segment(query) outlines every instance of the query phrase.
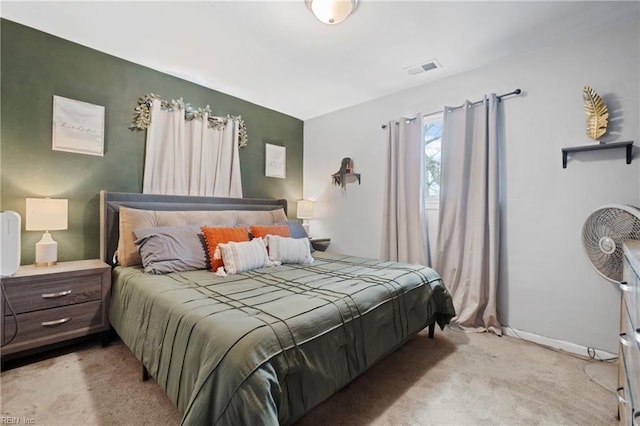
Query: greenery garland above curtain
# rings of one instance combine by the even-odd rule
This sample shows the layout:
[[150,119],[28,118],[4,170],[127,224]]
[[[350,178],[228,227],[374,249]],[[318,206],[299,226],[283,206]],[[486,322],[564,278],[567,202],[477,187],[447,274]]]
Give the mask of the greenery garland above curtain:
[[160,101],[162,110],[185,110],[185,120],[202,119],[205,112],[209,117],[208,127],[213,128],[220,128],[226,126],[229,120],[233,120],[238,122],[239,136],[238,146],[241,148],[247,146],[248,140],[248,135],[245,123],[240,115],[236,116],[216,117],[212,116],[212,111],[209,105],[204,108],[193,109],[189,103],[185,103],[182,98],[175,100],[168,101],[153,93],[139,97],[138,105],[135,109],[133,124],[130,128],[136,130],[144,130],[148,128],[151,122],[150,111],[150,106],[153,101]]

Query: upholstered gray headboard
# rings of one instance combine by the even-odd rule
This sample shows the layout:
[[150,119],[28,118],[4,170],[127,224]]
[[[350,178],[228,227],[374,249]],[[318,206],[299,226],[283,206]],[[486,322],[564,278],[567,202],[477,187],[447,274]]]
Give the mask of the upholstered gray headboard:
[[268,211],[283,208],[286,215],[288,202],[284,199],[262,199],[240,198],[208,197],[163,195],[132,193],[109,192],[102,190],[100,194],[101,224],[100,235],[101,243],[100,254],[103,261],[113,266],[113,258],[118,246],[119,234],[119,210],[121,206],[145,210],[166,211],[197,211],[210,210],[214,211],[229,210],[257,210]]

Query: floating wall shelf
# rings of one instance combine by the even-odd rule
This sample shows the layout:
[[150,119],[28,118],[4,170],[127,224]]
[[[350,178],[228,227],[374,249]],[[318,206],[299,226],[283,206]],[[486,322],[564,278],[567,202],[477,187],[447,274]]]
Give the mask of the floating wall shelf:
[[[346,184],[349,179],[350,178],[354,177],[354,181],[357,180],[358,184],[361,184],[361,177],[360,173],[348,173],[344,175]],[[332,179],[334,184],[339,186],[343,185],[342,178],[340,174],[338,173],[334,173],[336,174],[332,174]]]
[[606,143],[602,143],[594,145],[590,145],[580,146],[574,147],[562,148],[562,162],[563,168],[567,168],[567,157],[569,153],[581,152],[586,151],[592,151],[609,149],[622,148],[626,148],[626,164],[631,164],[632,160],[632,153],[633,141],[626,141],[628,142]]

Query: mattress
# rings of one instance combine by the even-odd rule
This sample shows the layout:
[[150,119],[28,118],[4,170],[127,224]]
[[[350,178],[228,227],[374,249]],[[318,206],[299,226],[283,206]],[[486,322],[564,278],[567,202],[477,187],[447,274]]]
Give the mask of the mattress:
[[110,313],[111,324],[123,341],[143,364],[183,415],[182,425],[289,424],[334,393],[429,324],[438,323],[442,328],[455,314],[451,298],[437,273],[427,267],[315,251],[312,265],[284,265],[260,269],[222,278],[208,271],[194,271],[161,275],[144,274],[140,266],[114,268]]

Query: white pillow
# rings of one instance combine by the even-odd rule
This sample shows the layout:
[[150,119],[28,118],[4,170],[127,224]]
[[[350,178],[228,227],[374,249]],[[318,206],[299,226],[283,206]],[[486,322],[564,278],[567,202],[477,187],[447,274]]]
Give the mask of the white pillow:
[[263,238],[254,238],[253,240],[245,242],[233,242],[218,244],[217,248],[220,252],[226,273],[230,274],[234,274],[273,265],[268,256]]
[[267,235],[267,244],[269,248],[269,259],[275,263],[286,264],[284,263],[305,264],[311,264],[314,260],[310,252],[311,248],[309,238],[292,238],[273,235]]

